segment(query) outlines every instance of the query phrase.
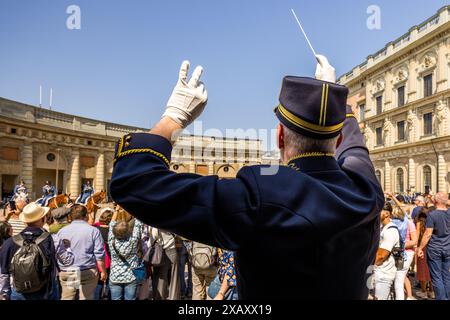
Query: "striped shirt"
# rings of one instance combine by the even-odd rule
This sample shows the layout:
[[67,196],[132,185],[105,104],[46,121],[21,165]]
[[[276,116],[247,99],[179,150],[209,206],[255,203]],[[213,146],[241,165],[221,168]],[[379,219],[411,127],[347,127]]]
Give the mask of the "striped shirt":
[[13,235],[14,236],[18,234],[26,228],[27,226],[25,223],[18,219],[11,218],[8,222],[11,226],[12,227]]

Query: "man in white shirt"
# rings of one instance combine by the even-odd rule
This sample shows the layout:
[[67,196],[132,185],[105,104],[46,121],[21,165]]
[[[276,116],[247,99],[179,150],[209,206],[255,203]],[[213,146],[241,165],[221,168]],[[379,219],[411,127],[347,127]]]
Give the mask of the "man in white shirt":
[[381,213],[381,231],[379,247],[376,255],[375,268],[374,272],[375,276],[375,297],[379,300],[387,300],[396,275],[397,268],[396,268],[394,256],[392,254],[393,249],[400,246],[400,236],[397,227],[391,221],[392,205],[387,201]]

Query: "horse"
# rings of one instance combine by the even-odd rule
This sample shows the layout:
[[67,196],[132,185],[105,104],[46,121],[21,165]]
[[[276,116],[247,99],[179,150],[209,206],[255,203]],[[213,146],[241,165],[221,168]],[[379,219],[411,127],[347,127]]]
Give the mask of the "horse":
[[60,194],[50,199],[48,206],[51,209],[55,209],[63,206],[73,202],[70,197],[70,195],[64,194]]
[[94,213],[94,216],[100,206],[99,205],[99,204],[106,203],[106,191],[102,190],[102,191],[96,193],[90,197],[89,198],[86,204],[86,207],[89,213]]

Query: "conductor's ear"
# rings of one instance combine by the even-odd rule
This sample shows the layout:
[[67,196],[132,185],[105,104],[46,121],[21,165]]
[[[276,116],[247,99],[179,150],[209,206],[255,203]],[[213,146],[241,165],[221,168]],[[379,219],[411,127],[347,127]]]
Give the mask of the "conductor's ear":
[[341,132],[338,137],[336,145],[336,148],[338,148],[341,144],[344,138],[344,136],[342,132]]
[[285,145],[284,140],[284,128],[280,122],[277,127],[277,140],[278,148],[280,149],[284,149]]

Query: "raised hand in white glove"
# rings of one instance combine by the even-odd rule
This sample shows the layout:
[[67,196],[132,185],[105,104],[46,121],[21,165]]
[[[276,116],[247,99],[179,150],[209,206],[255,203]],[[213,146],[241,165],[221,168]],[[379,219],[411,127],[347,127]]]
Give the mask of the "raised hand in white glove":
[[202,66],[197,66],[192,75],[191,79],[188,82],[187,78],[190,65],[189,61],[183,61],[179,75],[179,79],[167,104],[166,110],[163,116],[169,117],[177,123],[183,128],[185,128],[193,122],[197,118],[198,118],[203,111],[207,103],[207,92],[204,85],[200,80],[203,70]]
[[316,71],[315,75],[316,79],[330,82],[335,83],[336,81],[336,73],[334,67],[330,65],[329,61],[328,60],[325,56],[321,55],[316,55],[317,60],[318,59],[319,63],[317,64]]

